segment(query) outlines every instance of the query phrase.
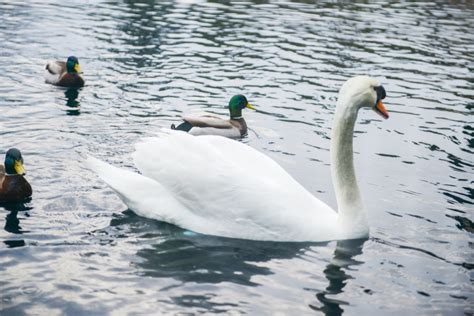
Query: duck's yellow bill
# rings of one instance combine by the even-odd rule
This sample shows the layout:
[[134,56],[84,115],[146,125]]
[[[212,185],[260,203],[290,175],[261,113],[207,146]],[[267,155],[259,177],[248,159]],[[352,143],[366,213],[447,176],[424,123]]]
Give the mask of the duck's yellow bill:
[[74,67],[75,72],[80,73],[81,71],[79,64],[76,64]]
[[253,110],[257,110],[249,103],[247,103],[246,108],[252,109]]
[[14,166],[14,168],[17,174],[22,175],[26,174],[25,168],[24,167],[22,163],[20,162],[22,161],[15,161]]

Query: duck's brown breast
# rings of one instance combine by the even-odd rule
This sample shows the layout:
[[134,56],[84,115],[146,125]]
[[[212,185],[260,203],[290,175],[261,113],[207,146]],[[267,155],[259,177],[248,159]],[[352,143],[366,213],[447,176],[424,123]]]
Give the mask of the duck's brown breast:
[[61,78],[56,84],[56,85],[66,87],[83,87],[84,85],[84,81],[80,75],[75,73],[65,73]]
[[24,200],[32,195],[32,189],[30,184],[26,180],[23,176],[19,175],[12,176],[5,176],[0,186],[0,202],[16,202]]

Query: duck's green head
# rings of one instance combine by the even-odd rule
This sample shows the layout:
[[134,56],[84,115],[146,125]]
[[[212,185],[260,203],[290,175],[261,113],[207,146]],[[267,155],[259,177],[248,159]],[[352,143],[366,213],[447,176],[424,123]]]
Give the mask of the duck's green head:
[[5,158],[5,170],[6,174],[13,175],[23,175],[25,174],[25,170],[23,166],[23,159],[21,153],[18,149],[14,148],[12,148],[7,151]]
[[67,72],[70,73],[79,73],[81,72],[78,60],[75,56],[69,56],[66,63]]
[[242,117],[242,112],[241,114],[242,109],[247,108],[255,110],[255,109],[247,100],[245,96],[241,95],[235,95],[230,99],[229,103],[229,107],[230,115],[231,119],[238,119]]

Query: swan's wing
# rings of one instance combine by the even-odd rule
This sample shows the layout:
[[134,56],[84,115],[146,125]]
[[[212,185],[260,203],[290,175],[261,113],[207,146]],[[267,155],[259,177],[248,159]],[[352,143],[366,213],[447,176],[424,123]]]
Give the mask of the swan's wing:
[[249,186],[251,180],[260,183],[278,183],[290,181],[296,182],[291,176],[272,159],[256,150],[242,143],[213,135],[195,137],[186,133],[173,132],[169,134],[163,134],[158,137],[145,139],[136,145],[136,151],[133,156],[136,165],[142,173],[166,185],[193,187],[191,181],[204,181],[213,186],[224,184],[238,186]]
[[310,230],[318,229],[317,220],[321,222],[321,230],[325,230],[322,224],[335,220],[336,214],[327,205],[315,198],[274,161],[267,156],[244,144],[218,136],[203,136],[197,137],[181,132],[173,132],[156,138],[149,138],[138,144],[133,156],[136,166],[146,176],[159,182],[171,192],[181,204],[185,206],[189,212],[200,218],[199,223],[193,223],[183,227],[203,233],[240,238],[275,240],[304,240]]
[[229,129],[233,128],[233,125],[227,120],[222,119],[218,117],[212,116],[202,116],[198,117],[188,116],[184,116],[183,120],[188,122],[195,127],[208,128],[216,128]]
[[114,167],[93,157],[88,157],[86,163],[89,169],[93,171],[117,193],[121,199],[127,206],[135,211],[138,215],[159,220],[164,221],[180,226],[186,225],[186,221],[193,220],[195,215],[188,212],[186,208],[169,193],[161,184],[151,179],[136,173]]

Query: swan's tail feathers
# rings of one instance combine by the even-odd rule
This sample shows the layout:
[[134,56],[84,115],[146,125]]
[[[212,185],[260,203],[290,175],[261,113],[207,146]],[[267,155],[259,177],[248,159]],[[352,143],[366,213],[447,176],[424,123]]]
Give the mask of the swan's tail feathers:
[[128,202],[140,197],[141,190],[133,190],[134,187],[140,184],[144,184],[147,182],[152,180],[135,173],[126,170],[120,169],[93,157],[89,156],[86,161],[87,166],[93,171],[106,183],[115,191],[116,191],[124,202],[128,205]]
[[183,131],[188,132],[193,128],[193,125],[186,121],[184,121],[184,122],[177,126],[176,126],[173,124],[172,123],[171,129],[175,130],[179,130]]
[[116,192],[124,203],[138,215],[163,221],[179,225],[181,216],[185,211],[183,205],[178,201],[174,197],[163,185],[154,180],[134,172],[118,168],[90,156],[86,160],[87,167],[93,171]]

